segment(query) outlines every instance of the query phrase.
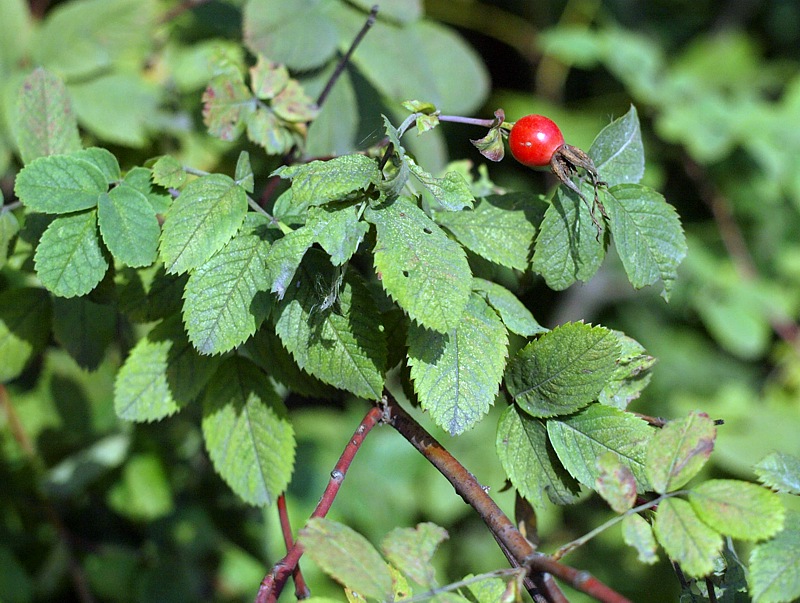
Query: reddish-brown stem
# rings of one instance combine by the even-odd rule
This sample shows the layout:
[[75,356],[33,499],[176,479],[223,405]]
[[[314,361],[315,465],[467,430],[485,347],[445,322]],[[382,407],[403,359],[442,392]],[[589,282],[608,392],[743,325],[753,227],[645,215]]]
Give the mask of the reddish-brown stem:
[[530,568],[536,585],[548,601],[563,601],[563,594],[553,588],[555,583],[547,580],[545,574],[550,574],[564,581],[572,587],[604,603],[630,603],[628,599],[610,588],[588,573],[565,565],[545,555],[535,553],[532,546],[497,505],[469,471],[462,465],[437,441],[429,434],[409,415],[405,412],[389,394],[385,394],[386,417],[385,421],[391,425],[434,465],[450,482],[461,497],[476,510],[514,565],[523,565]]
[[[348,443],[330,475],[330,479],[323,493],[317,506],[311,516],[313,518],[324,517],[330,509],[349,468],[368,433],[384,418],[382,407],[374,406],[367,412]],[[282,591],[288,578],[296,568],[303,551],[302,547],[299,542],[295,542],[289,549],[287,553],[272,569],[263,579],[255,599],[255,603],[274,603]]]
[[[282,532],[287,552],[294,546],[294,541],[289,518],[285,494],[283,493],[277,498],[277,508]],[[311,594],[309,589],[304,580],[299,564],[295,568],[292,574],[293,580],[295,584],[295,595],[297,599],[304,599],[309,598]]]

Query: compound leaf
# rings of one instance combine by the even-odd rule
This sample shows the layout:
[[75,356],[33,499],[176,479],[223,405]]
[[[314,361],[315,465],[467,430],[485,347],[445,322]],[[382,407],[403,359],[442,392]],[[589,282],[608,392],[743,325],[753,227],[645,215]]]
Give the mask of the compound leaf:
[[108,268],[97,234],[97,218],[95,210],[59,217],[52,221],[41,237],[34,257],[36,272],[43,285],[55,295],[63,297],[72,297],[84,295],[92,291],[103,278]]
[[393,591],[391,574],[387,565],[379,553],[368,540],[348,526],[323,518],[312,518],[300,532],[299,540],[304,550],[325,572],[344,586],[363,596],[381,601],[392,600]]
[[161,234],[160,254],[168,273],[181,274],[204,263],[230,240],[240,227],[247,211],[246,192],[229,177],[221,174],[211,174],[190,182],[167,210]]
[[503,372],[507,350],[507,335],[505,327],[493,309],[478,294],[472,294],[458,326],[444,334],[429,330],[414,324],[410,325],[408,339],[408,361],[415,390],[424,410],[429,412],[434,421],[453,435],[459,434],[470,428],[488,412],[495,399]]
[[367,211],[365,218],[376,226],[377,234],[374,256],[375,268],[385,290],[408,314],[413,320],[423,326],[441,333],[445,333],[458,326],[470,295],[471,271],[463,249],[451,239],[410,200],[400,197],[393,202]]
[[546,417],[569,414],[586,406],[596,398],[614,371],[619,353],[618,338],[608,329],[577,323],[567,323],[543,335],[526,346],[508,363],[505,379],[509,393],[520,407],[531,416]]
[[287,487],[293,468],[296,444],[292,427],[286,416],[286,410],[266,375],[250,361],[241,357],[231,357],[221,364],[207,386],[203,406],[202,431],[208,453],[216,470],[236,494],[247,503],[259,506],[271,504]]
[[511,405],[501,416],[498,426],[496,445],[501,463],[510,480],[519,493],[535,507],[540,508],[549,500],[556,504],[570,504],[577,500],[580,490],[580,484],[572,478],[562,466],[554,450],[548,441],[546,427],[541,421],[521,412],[515,405]]
[[276,333],[301,368],[322,381],[366,399],[378,399],[382,393],[387,353],[385,335],[377,326],[381,323],[380,315],[365,286],[353,271],[335,274],[323,254],[318,252],[307,254],[290,287],[274,312]]

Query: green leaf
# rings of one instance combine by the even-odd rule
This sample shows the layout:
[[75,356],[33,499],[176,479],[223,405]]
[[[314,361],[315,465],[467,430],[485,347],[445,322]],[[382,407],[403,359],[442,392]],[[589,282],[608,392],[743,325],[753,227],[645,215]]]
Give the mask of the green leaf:
[[707,524],[722,534],[741,540],[760,540],[772,537],[783,528],[785,509],[778,495],[759,485],[739,480],[715,479],[701,483],[689,491],[689,501],[696,514]]
[[115,306],[95,303],[85,297],[79,297],[67,299],[58,297],[53,300],[53,331],[55,339],[65,349],[81,368],[91,370],[97,369],[104,358],[106,349],[117,336],[117,311]]
[[426,522],[418,524],[415,528],[395,528],[385,536],[381,543],[381,549],[389,562],[416,583],[431,589],[437,585],[434,570],[431,561],[436,550],[441,543],[449,537],[445,529],[435,524]]
[[[20,224],[13,212],[0,208],[0,269],[4,268],[11,250],[11,244],[18,233],[20,229]],[[0,207],[2,203],[2,195],[0,192]]]
[[85,295],[94,289],[104,277],[108,268],[108,264],[101,249],[97,231],[97,217],[95,211],[87,211],[57,218],[51,222],[41,237],[34,258],[37,275],[46,288],[56,295],[62,297],[72,297]]
[[800,494],[800,457],[780,452],[772,452],[755,465],[754,469],[760,481],[767,486],[780,492],[785,492],[796,495]]
[[371,184],[376,184],[380,179],[380,171],[375,160],[363,155],[343,155],[327,161],[313,161],[308,163],[281,167],[272,173],[285,179],[292,179],[293,202],[299,204],[322,205],[335,201],[347,200],[352,194],[365,189]]
[[264,373],[248,360],[240,357],[232,357],[222,363],[207,386],[203,406],[202,432],[209,455],[216,470],[236,494],[247,503],[259,506],[271,504],[286,488],[291,476],[295,454],[295,437],[283,404]]
[[431,195],[440,208],[452,212],[458,212],[465,208],[472,209],[475,200],[470,189],[469,185],[462,175],[454,171],[449,171],[441,178],[436,178],[419,166],[409,156],[408,163],[411,172]]
[[701,521],[687,501],[673,497],[661,501],[658,506],[653,527],[656,537],[669,557],[680,564],[682,571],[689,576],[698,578],[711,573],[714,568],[714,561],[718,556],[723,544],[722,535]]
[[686,240],[677,214],[659,193],[645,186],[634,184],[622,184],[614,187],[601,197],[610,220],[610,225],[616,248],[631,283],[637,289],[661,281],[663,285],[662,298],[669,299],[672,285],[677,276],[677,269],[687,252]]
[[133,267],[142,267],[150,265],[156,260],[161,229],[152,206],[146,196],[131,186],[123,184],[114,188],[107,194],[100,194],[98,205],[98,221],[101,234],[106,245],[115,258],[124,264]]
[[266,266],[271,284],[270,291],[277,294],[279,300],[283,298],[287,289],[303,259],[306,252],[314,242],[315,234],[312,229],[303,227],[289,233],[273,243],[266,260]]
[[[281,155],[290,151],[292,147],[300,142],[297,136],[293,134],[291,130],[287,129],[275,113],[267,107],[259,105],[255,109],[244,114],[248,139],[262,146],[269,155]],[[234,136],[239,136],[237,131]]]
[[[260,54],[286,66],[293,70],[305,71],[319,67],[332,57],[337,47],[336,29],[328,16],[324,12],[327,5],[316,0],[298,0],[290,4],[277,0],[249,0],[245,3],[243,15],[244,41],[248,48],[255,54]],[[298,44],[298,40],[303,40],[303,44]]]
[[645,469],[645,459],[648,445],[653,436],[654,430],[643,420],[631,414],[600,404],[593,404],[573,415],[559,420],[547,421],[547,429],[550,440],[560,459],[571,475],[586,486],[593,487],[601,472],[594,461],[605,452],[611,452],[636,478],[636,489],[641,493],[649,489]]
[[209,260],[192,272],[187,283],[184,295],[184,318],[189,338],[196,349],[203,354],[219,354],[230,350],[242,343],[252,335],[268,315],[272,306],[272,297],[268,295],[269,282],[265,264],[270,244],[258,233],[258,226],[266,230],[267,220],[262,215],[248,214],[253,218],[246,220],[243,229]]
[[275,115],[286,122],[295,123],[307,122],[312,120],[318,115],[318,109],[314,101],[307,95],[297,80],[290,79],[285,87],[275,97],[272,101],[271,108]]
[[473,211],[445,212],[434,212],[434,219],[452,233],[460,243],[475,253],[492,262],[523,271],[528,269],[530,252],[536,230],[533,222],[538,217],[532,207],[535,198],[526,193],[511,193],[506,195],[493,195],[483,198]]
[[630,468],[622,463],[618,455],[611,451],[607,451],[600,454],[595,461],[595,469],[597,473],[593,487],[614,511],[621,514],[632,508],[636,501],[636,480]]
[[602,242],[603,234],[598,238],[598,233],[584,202],[571,192],[566,193],[560,188],[545,212],[536,241],[531,266],[534,271],[542,275],[550,288],[559,291],[565,289],[578,280],[586,282],[595,274],[602,262],[605,252]]
[[546,333],[520,350],[508,364],[505,378],[509,393],[520,407],[532,416],[546,417],[569,414],[586,406],[596,398],[614,371],[619,352],[618,341],[612,332],[602,327],[595,327],[581,323],[568,323]]
[[589,149],[588,154],[592,159],[600,177],[610,187],[623,183],[638,183],[644,175],[645,159],[638,117],[635,107],[631,106],[627,114],[609,124],[598,135]]
[[648,449],[646,461],[646,471],[648,479],[654,491],[662,494],[680,488],[699,472],[708,459],[713,450],[716,437],[716,428],[713,421],[707,414],[693,411],[686,418],[670,421],[655,435]]
[[472,294],[458,326],[444,334],[429,330],[414,324],[410,325],[408,337],[408,360],[415,389],[423,410],[429,412],[433,420],[452,435],[460,434],[475,425],[489,410],[497,394],[507,355],[507,335],[505,327],[493,309],[478,294]]
[[228,71],[213,78],[209,83],[202,97],[203,107],[203,120],[208,129],[209,134],[225,141],[232,141],[237,139],[244,129],[247,118],[251,116],[257,108],[256,100],[244,82],[242,74],[234,71]]
[[652,565],[658,561],[658,557],[656,553],[657,545],[653,534],[653,530],[651,526],[644,518],[637,514],[632,514],[624,517],[622,521],[623,540],[627,545],[632,546],[637,550],[638,556],[638,560],[642,563]]
[[276,332],[301,368],[322,381],[366,399],[378,399],[382,394],[387,353],[385,335],[377,326],[382,320],[365,286],[352,270],[343,275],[337,270],[332,275],[332,268],[321,253],[308,253],[286,294],[274,312]]
[[411,201],[402,197],[390,204],[367,210],[365,218],[376,226],[377,234],[374,256],[375,268],[385,290],[408,314],[412,319],[421,325],[444,334],[458,326],[470,295],[471,271],[463,249],[452,240]]
[[154,328],[147,336],[139,340],[128,356],[117,374],[114,386],[114,406],[117,416],[128,421],[147,422],[159,420],[175,413],[198,397],[220,363],[219,358],[200,356],[188,340],[179,317],[175,316],[165,320]]
[[509,330],[524,337],[528,337],[548,331],[546,328],[541,326],[520,300],[510,291],[501,285],[493,282],[478,278],[473,278],[472,290],[480,294],[499,315],[503,322]]
[[0,382],[4,383],[19,376],[31,359],[44,349],[48,342],[50,334],[52,317],[52,309],[50,297],[42,288],[25,288],[0,290]]
[[615,332],[621,346],[621,354],[612,377],[605,385],[598,398],[599,402],[622,410],[626,409],[629,403],[638,397],[650,381],[651,375],[650,370],[656,362],[655,358],[647,354],[643,346],[633,339],[620,332]]
[[299,541],[307,555],[329,575],[344,586],[365,597],[385,601],[392,600],[393,591],[391,574],[387,565],[379,553],[366,538],[347,526],[324,518],[311,518],[299,534]]
[[369,224],[360,220],[358,206],[350,206],[345,208],[331,209],[310,207],[307,226],[315,232],[315,239],[330,256],[333,264],[339,266],[344,264],[353,256],[369,229]]
[[290,78],[289,73],[285,66],[268,60],[262,55],[258,55],[256,64],[249,69],[250,75],[251,87],[257,97],[265,100],[274,98],[288,83]]
[[749,574],[750,593],[755,603],[787,603],[800,597],[800,511],[788,511],[785,528],[775,538],[754,547],[750,555]]
[[[90,147],[90,148],[78,150],[70,154],[71,157],[84,160],[94,165],[104,174],[106,181],[109,185],[118,183],[121,177],[120,167],[116,157],[111,152],[106,149],[98,147]],[[134,173],[144,168],[133,168],[129,173]]]
[[179,188],[184,185],[188,177],[181,163],[176,159],[169,155],[165,155],[158,158],[152,167],[152,178],[155,183],[166,188]]
[[35,159],[18,173],[15,184],[15,191],[20,200],[32,211],[57,214],[78,211],[94,207],[97,203],[100,193],[107,192],[108,184],[103,172],[90,162],[73,156],[54,155]]
[[121,481],[116,482],[108,493],[108,506],[121,515],[137,521],[153,521],[164,517],[174,512],[175,504],[173,499],[171,485],[161,459],[156,453],[145,453],[132,456],[123,467]]
[[170,207],[166,214],[161,234],[160,254],[168,273],[180,274],[205,263],[230,240],[240,227],[247,211],[246,192],[227,176],[220,174],[211,174],[190,182]]
[[541,509],[548,500],[556,504],[571,504],[577,500],[581,487],[563,468],[547,438],[546,426],[539,420],[522,413],[514,404],[504,411],[499,421],[496,442],[497,451],[502,465],[511,482],[521,495],[535,507]]
[[235,183],[240,186],[248,193],[253,193],[254,189],[254,175],[248,151],[241,151],[236,163],[235,174]]
[[19,94],[17,114],[20,118],[14,129],[17,144],[23,163],[29,163],[38,157],[70,153],[81,148],[76,118],[73,114],[69,96],[62,80],[57,76],[40,67],[32,72],[23,82]]

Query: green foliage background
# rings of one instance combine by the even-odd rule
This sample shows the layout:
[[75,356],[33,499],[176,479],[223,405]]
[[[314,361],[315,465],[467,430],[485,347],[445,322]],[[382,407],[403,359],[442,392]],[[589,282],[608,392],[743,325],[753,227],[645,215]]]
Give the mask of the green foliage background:
[[[434,102],[445,112],[488,117],[500,106],[511,121],[527,113],[542,112],[558,121],[569,143],[588,149],[598,130],[637,104],[648,161],[643,180],[676,205],[690,244],[667,306],[654,290],[633,291],[623,266],[612,253],[591,281],[556,293],[537,281],[526,288],[526,305],[544,327],[581,319],[625,331],[658,359],[650,385],[632,409],[670,418],[697,408],[724,420],[706,476],[752,479],[752,465],[774,450],[800,455],[800,342],[797,331],[800,297],[800,7],[789,1],[717,4],[666,2],[466,2],[398,0],[382,3],[381,19],[371,31],[308,133],[307,154],[320,157],[364,148],[384,135],[381,113],[402,121],[401,101],[414,97]],[[166,354],[156,332],[138,344],[130,326],[120,331],[100,286],[93,300],[58,299],[52,306],[33,289],[21,289],[14,256],[0,255],[0,317],[9,321],[9,307],[31,308],[27,343],[44,353],[17,378],[19,356],[0,357],[0,373],[14,401],[17,416],[3,415],[0,455],[0,599],[18,602],[75,598],[70,577],[73,547],[80,550],[88,586],[102,601],[250,600],[265,570],[283,551],[273,508],[255,509],[242,504],[215,473],[202,444],[200,405],[190,405],[169,421],[151,424],[122,422],[112,403],[115,373],[127,353]],[[168,152],[192,167],[234,174],[241,149],[249,150],[255,174],[269,174],[297,134],[304,110],[261,87],[247,90],[241,41],[287,66],[311,98],[320,92],[337,59],[362,24],[367,2],[212,1],[164,20],[177,1],[68,0],[33,18],[22,0],[0,0],[0,189],[7,203],[13,199],[14,174],[42,149],[28,148],[15,128],[43,128],[18,112],[19,85],[36,65],[63,77],[86,146],[110,147],[124,169]],[[429,520],[447,527],[451,536],[436,555],[441,580],[501,567],[505,562],[489,536],[441,477],[396,434],[384,428],[370,435],[331,514],[377,542],[393,527]],[[363,405],[344,399],[325,410],[294,396],[285,401],[299,445],[288,500],[295,526],[308,517],[343,446],[363,412]],[[668,567],[639,565],[616,529],[603,535],[568,558],[638,601],[675,601],[680,590]],[[515,501],[504,487],[493,431],[502,409],[494,406],[490,418],[456,439],[419,417],[492,492],[510,515]],[[229,130],[226,122],[203,124],[201,96],[212,76],[241,72],[243,80],[230,105],[255,93],[276,110],[285,136],[270,140],[259,112],[235,109],[245,125]],[[435,173],[452,158],[484,162],[468,142],[475,129],[450,125],[404,141],[424,168]],[[587,506],[550,508],[538,517],[543,548],[555,547],[592,529],[611,514],[598,499]],[[545,191],[546,180],[508,161],[488,167],[492,180],[511,189]],[[115,302],[151,321],[170,314],[174,307],[137,307],[136,282],[121,274],[128,293]],[[0,247],[7,248],[20,228],[10,211],[0,214]],[[28,224],[16,247],[19,258],[36,242],[47,224]],[[486,263],[485,276],[516,288],[514,272]],[[33,469],[15,433],[17,419],[38,454]],[[221,349],[238,344],[202,330],[188,336]],[[131,266],[145,264],[156,249],[128,249]],[[62,526],[45,518],[44,499],[57,509]],[[54,318],[54,342],[35,327]],[[67,292],[85,292],[98,283],[69,282]],[[80,147],[77,135],[66,133],[64,153]],[[187,400],[175,400],[174,408],[154,410],[153,420],[177,410]],[[84,324],[87,341],[75,343],[74,324]],[[133,216],[145,231],[153,216]],[[116,207],[110,197],[97,219]],[[144,194],[130,176],[130,194]],[[311,585],[321,583],[307,563]],[[267,39],[257,33],[274,29],[279,34]],[[328,394],[321,383],[311,398]],[[363,493],[381,492],[380,502]]]

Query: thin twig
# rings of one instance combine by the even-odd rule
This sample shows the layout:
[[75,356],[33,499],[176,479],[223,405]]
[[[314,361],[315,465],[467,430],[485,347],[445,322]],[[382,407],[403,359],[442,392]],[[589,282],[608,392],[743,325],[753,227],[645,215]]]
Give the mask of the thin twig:
[[[462,465],[437,441],[429,434],[409,415],[405,412],[389,394],[384,394],[387,422],[391,425],[434,465],[454,487],[457,493],[476,511],[506,552],[511,555],[510,562],[532,569],[534,581],[543,574],[548,573],[564,581],[574,588],[604,603],[630,603],[628,599],[610,588],[588,573],[562,564],[549,556],[536,554],[530,542],[525,539],[513,523],[502,511],[470,472]],[[545,593],[549,601],[563,601],[563,595]],[[548,588],[547,581],[537,580],[537,586]]]
[[[287,552],[294,546],[294,541],[287,509],[285,493],[282,493],[277,500],[277,506],[280,523],[285,545]],[[295,595],[297,599],[305,599],[312,596],[303,576],[298,562],[292,574],[293,580],[295,584]]]
[[[349,468],[366,436],[383,418],[383,409],[375,405],[367,412],[350,440],[346,446],[339,460],[331,472],[328,484],[317,506],[310,518],[324,517],[330,509]],[[303,551],[302,547],[299,542],[295,542],[284,557],[266,575],[262,581],[255,599],[255,603],[274,603],[282,591],[288,578],[296,568]]]
[[379,9],[379,5],[373,5],[368,16],[357,35],[356,35],[346,53],[343,55],[325,86],[319,95],[316,102],[317,106],[321,108],[335,84],[346,68],[354,52],[376,20]]

